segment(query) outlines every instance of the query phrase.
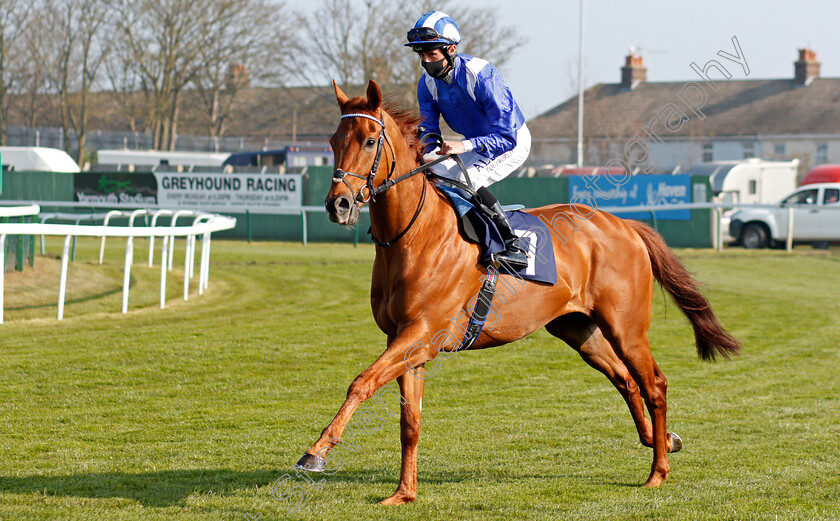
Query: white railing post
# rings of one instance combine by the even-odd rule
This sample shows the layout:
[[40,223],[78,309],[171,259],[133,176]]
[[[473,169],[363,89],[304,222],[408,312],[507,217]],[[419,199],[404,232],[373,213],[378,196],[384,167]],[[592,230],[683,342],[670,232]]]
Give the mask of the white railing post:
[[[149,245],[148,266],[153,267],[154,246],[155,242],[155,236],[151,235],[149,238]],[[151,227],[154,228],[156,227],[157,219],[162,215],[172,215],[172,211],[163,209],[155,212],[152,218]]]
[[72,236],[68,234],[65,238],[62,252],[61,269],[59,288],[57,319],[62,320],[63,319],[66,289],[68,265],[69,261],[69,249]]
[[788,206],[787,210],[788,212],[788,226],[786,242],[786,251],[791,253],[792,249],[793,236],[794,218],[794,210],[792,206]]
[[716,227],[716,247],[717,251],[722,251],[723,247],[723,233],[722,226],[723,212],[722,208],[718,207],[713,210],[715,210],[717,226]]
[[185,255],[184,278],[184,285],[183,300],[186,301],[188,300],[189,285],[190,275],[190,264],[191,260],[190,253],[190,247],[192,235],[185,238],[186,246]]
[[[181,216],[192,215],[195,213],[191,210],[178,210],[173,214],[170,225],[173,229],[176,227],[177,219]],[[169,262],[168,269],[172,270],[173,266],[174,250],[175,237],[173,235],[169,244],[169,253],[168,258]]]
[[128,237],[127,240],[125,253],[124,272],[123,282],[122,305],[122,312],[123,314],[127,313],[128,307],[129,295],[130,277],[131,267],[133,260],[133,241],[134,237]]
[[202,235],[202,246],[199,264],[199,276],[198,287],[199,295],[203,295],[206,286],[205,281],[207,273],[206,258],[208,253],[209,239],[209,234],[206,233]]
[[[194,272],[195,254],[197,239],[197,235],[192,235],[190,239],[191,243],[189,250],[190,259],[189,266],[189,277],[191,280],[194,276]],[[199,215],[194,218],[193,223],[194,228],[200,223],[205,222],[211,216],[207,215]],[[199,285],[199,289],[201,289],[200,284]]]
[[187,252],[188,258],[187,270],[186,272],[189,279],[192,279],[194,274],[194,266],[196,243],[196,235],[192,235],[188,237],[188,248]]
[[[204,281],[204,285],[205,291],[208,287],[209,283],[209,266],[210,262],[211,240],[211,234],[206,232],[206,249],[205,264]],[[204,252],[204,246],[202,251]]]
[[[129,228],[134,228],[134,221],[136,217],[144,215],[148,215],[149,211],[145,209],[138,209],[131,212],[129,219]],[[132,263],[133,261],[133,237],[131,238],[132,246],[131,244],[132,254]],[[127,304],[127,296],[123,298],[126,302],[124,308]],[[123,313],[127,312],[124,309]]]
[[[107,227],[111,217],[116,216],[122,215],[124,213],[122,211],[112,210],[107,213],[103,220],[103,226]],[[101,238],[99,260],[99,264],[103,264],[104,260],[104,255],[106,238],[105,234]]]
[[161,251],[161,260],[160,291],[160,308],[165,309],[166,291],[166,284],[167,264],[168,242],[170,238],[169,236],[164,236],[163,239]]

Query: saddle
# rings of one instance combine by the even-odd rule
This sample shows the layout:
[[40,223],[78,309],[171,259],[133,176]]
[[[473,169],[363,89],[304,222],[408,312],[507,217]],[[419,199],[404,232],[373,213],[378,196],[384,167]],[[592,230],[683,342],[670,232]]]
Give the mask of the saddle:
[[[505,211],[514,231],[519,236],[528,253],[529,259],[529,267],[514,271],[503,265],[498,267],[500,272],[528,280],[554,285],[557,281],[556,266],[550,232],[545,223],[536,217],[521,211],[522,205],[515,205],[516,211]],[[446,185],[453,182],[432,174],[436,179],[435,188],[447,197],[458,217],[460,233],[465,240],[477,244],[482,247],[480,262],[485,266],[491,266],[494,254],[504,251],[505,244],[496,226],[487,215],[476,207],[475,201],[466,198],[459,188]]]

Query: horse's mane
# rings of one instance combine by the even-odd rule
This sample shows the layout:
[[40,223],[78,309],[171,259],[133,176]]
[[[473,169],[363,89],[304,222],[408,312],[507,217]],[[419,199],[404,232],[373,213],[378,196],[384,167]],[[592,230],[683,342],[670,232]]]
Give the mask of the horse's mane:
[[419,139],[418,129],[421,119],[417,113],[411,110],[401,106],[396,102],[388,100],[383,103],[383,110],[388,113],[397,124],[410,150],[415,152],[419,163],[423,163],[422,144]]

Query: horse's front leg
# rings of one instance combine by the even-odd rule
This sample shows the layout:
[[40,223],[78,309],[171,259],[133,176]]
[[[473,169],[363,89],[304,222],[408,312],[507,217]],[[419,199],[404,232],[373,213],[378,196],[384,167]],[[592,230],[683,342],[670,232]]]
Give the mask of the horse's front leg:
[[402,396],[401,405],[401,418],[400,422],[402,451],[401,472],[399,486],[394,494],[379,503],[383,505],[397,505],[414,501],[416,497],[417,481],[417,449],[420,432],[421,416],[425,377],[423,364],[397,378]]
[[428,339],[427,328],[416,327],[405,329],[389,344],[387,348],[374,363],[354,379],[348,390],[347,397],[332,421],[323,431],[319,439],[306,452],[295,466],[303,470],[320,472],[326,469],[326,457],[339,441],[353,414],[359,406],[385,384],[409,370],[433,358],[437,353],[430,345],[424,342]]

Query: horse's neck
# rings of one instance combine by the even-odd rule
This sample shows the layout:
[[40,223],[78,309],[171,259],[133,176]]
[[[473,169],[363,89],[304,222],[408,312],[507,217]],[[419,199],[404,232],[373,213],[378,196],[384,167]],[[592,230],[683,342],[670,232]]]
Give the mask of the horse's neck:
[[[452,240],[452,235],[458,235],[457,223],[451,214],[455,211],[437,194],[432,182],[424,179],[423,174],[418,174],[393,186],[386,192],[380,195],[370,209],[371,227],[377,241],[391,241],[411,225],[405,235],[384,250],[391,251],[422,248],[426,249],[442,242]],[[422,209],[417,213],[418,208],[422,203]],[[416,220],[411,222],[417,212]],[[425,198],[423,195],[425,182]],[[454,226],[449,225],[451,220]]]

